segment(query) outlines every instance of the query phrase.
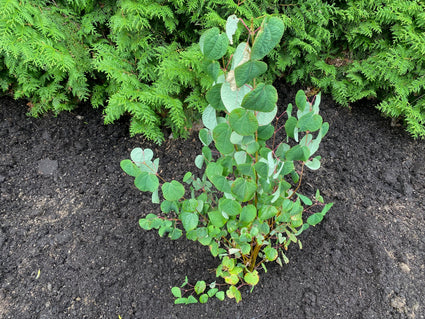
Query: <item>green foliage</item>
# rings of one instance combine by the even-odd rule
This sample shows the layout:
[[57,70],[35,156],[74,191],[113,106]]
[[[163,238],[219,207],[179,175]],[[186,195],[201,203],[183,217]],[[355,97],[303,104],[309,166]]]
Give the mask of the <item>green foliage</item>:
[[31,102],[31,114],[35,116],[47,111],[59,112],[72,109],[81,101],[90,101],[94,107],[104,106],[105,123],[111,123],[127,113],[131,115],[131,134],[144,134],[148,138],[159,143],[163,140],[162,126],[167,126],[171,128],[175,136],[185,135],[193,120],[206,105],[203,96],[212,79],[200,78],[202,54],[197,46],[192,45],[199,37],[199,30],[212,26],[222,26],[227,22],[221,17],[235,13],[247,19],[277,10],[277,1],[246,1],[240,4],[230,0],[214,1],[185,0],[165,1],[145,0],[141,1],[125,0],[119,1],[109,0],[100,2],[91,0],[77,1],[53,1],[37,0],[33,1],[1,0],[0,8],[0,87],[13,93],[16,98],[27,97]]
[[[306,229],[319,223],[333,204],[325,204],[318,190],[313,199],[298,193],[305,167],[314,170],[320,168],[320,156],[313,157],[329,128],[319,114],[320,95],[310,102],[303,91],[299,91],[296,97],[296,113],[289,104],[286,114],[288,118],[285,124],[280,123],[281,117],[276,117],[277,107],[277,93],[273,86],[261,82],[257,76],[262,73],[254,65],[267,55],[280,41],[284,28],[282,20],[277,17],[266,16],[258,30],[248,27],[249,38],[237,46],[231,60],[221,59],[231,49],[227,47],[233,40],[235,26],[235,16],[230,16],[225,35],[215,27],[204,32],[199,43],[203,56],[202,64],[206,65],[204,76],[212,78],[211,88],[206,96],[212,103],[205,108],[202,118],[205,127],[199,133],[199,137],[204,146],[201,155],[196,156],[195,165],[205,171],[200,179],[188,171],[182,180],[188,187],[176,181],[166,182],[158,175],[158,159],[153,159],[153,152],[149,149],[136,148],[131,153],[131,159],[121,161],[122,170],[135,178],[135,184],[140,190],[153,192],[153,202],[159,199],[159,188],[162,193],[161,214],[149,214],[140,220],[140,226],[146,230],[157,229],[161,237],[166,234],[172,239],[177,239],[185,233],[187,238],[208,246],[212,255],[221,259],[215,273],[224,283],[197,281],[194,286],[189,285],[187,278],[181,287],[173,287],[171,291],[177,304],[204,303],[214,297],[223,300],[225,296],[233,298],[238,302],[242,299],[240,287],[251,286],[251,291],[260,280],[259,269],[266,269],[265,263],[275,261],[281,265],[288,262],[285,252],[291,243],[302,244],[297,237]],[[276,131],[284,126],[288,139],[275,145]],[[221,67],[217,72],[210,72],[217,64]],[[267,141],[274,136],[272,144]]]
[[[202,29],[211,28],[209,38],[219,35],[219,28],[226,26],[229,31],[211,45],[216,48],[203,50],[211,60],[224,52],[226,41],[240,41],[244,27],[233,18],[227,22],[223,17],[233,14],[248,21],[267,13],[279,16],[286,26],[285,39],[272,50],[253,46],[253,60],[235,69],[237,88],[245,81],[250,81],[247,74],[269,83],[282,73],[290,83],[303,82],[332,94],[335,100],[345,106],[363,98],[377,98],[379,110],[390,117],[403,119],[413,137],[425,137],[425,3],[417,0],[361,0],[339,1],[314,0],[278,1],[236,1],[230,0],[210,1],[190,0],[156,1],[151,0],[91,1],[0,0],[0,88],[19,98],[30,98],[30,113],[35,116],[47,111],[59,112],[73,109],[80,101],[88,101],[95,107],[104,107],[105,123],[112,123],[126,114],[131,116],[130,134],[141,134],[158,143],[164,140],[162,127],[170,127],[174,136],[187,136],[187,130],[206,107],[205,94],[219,71],[219,64],[202,64],[202,51],[196,43]],[[224,58],[236,53],[232,61],[232,67],[243,60],[243,51],[231,47]],[[213,90],[221,90],[227,102],[235,101],[229,85],[219,85]],[[225,107],[210,100],[214,94],[206,100],[215,108]],[[259,28],[260,19],[253,19],[251,28]],[[268,69],[262,60],[265,56],[262,51],[267,52]],[[267,32],[259,37],[270,37]],[[201,76],[205,71],[211,76]]]
[[425,137],[425,64],[425,2],[413,0],[388,0],[370,1],[364,0],[334,1],[306,0],[285,7],[283,13],[288,19],[288,36],[276,58],[276,65],[270,68],[286,72],[291,83],[303,81],[323,90],[331,92],[335,100],[345,106],[352,102],[365,98],[377,98],[379,102],[377,108],[390,117],[404,119],[408,131],[415,137]]

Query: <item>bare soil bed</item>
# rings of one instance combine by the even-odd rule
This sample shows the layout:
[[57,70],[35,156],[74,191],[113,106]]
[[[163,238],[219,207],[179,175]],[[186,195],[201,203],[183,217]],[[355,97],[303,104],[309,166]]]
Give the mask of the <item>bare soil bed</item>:
[[[412,140],[402,127],[392,127],[390,119],[382,118],[371,102],[366,100],[352,105],[351,109],[339,106],[325,95],[321,102],[322,115],[330,124],[330,130],[319,151],[323,159],[320,170],[305,175],[304,191],[308,193],[320,189],[326,201],[335,203],[323,222],[302,234],[303,251],[294,246],[287,252],[291,262],[283,267],[270,265],[252,294],[248,289],[242,291],[242,302],[212,300],[208,303],[186,306],[174,305],[170,288],[183,282],[186,274],[193,283],[197,280],[215,280],[211,270],[218,264],[207,248],[183,238],[175,241],[159,237],[155,231],[144,231],[138,225],[138,219],[151,212],[158,212],[158,206],[150,203],[150,196],[139,192],[119,167],[120,160],[127,158],[133,147],[151,147],[160,161],[163,176],[180,179],[187,170],[199,173],[193,162],[201,147],[195,132],[188,140],[168,140],[160,146],[152,144],[140,137],[129,138],[127,121],[108,126],[103,125],[101,112],[84,105],[72,112],[35,119],[26,116],[26,102],[4,97],[0,99],[0,318],[26,319],[99,318],[222,318],[237,319],[364,318],[425,318],[425,142]],[[298,88],[277,83],[280,107],[293,102]]]

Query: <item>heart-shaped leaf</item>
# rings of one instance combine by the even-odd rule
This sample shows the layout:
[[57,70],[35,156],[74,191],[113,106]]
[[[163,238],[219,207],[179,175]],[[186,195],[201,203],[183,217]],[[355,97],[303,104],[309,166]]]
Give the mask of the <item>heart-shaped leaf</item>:
[[221,58],[226,53],[229,42],[228,38],[225,34],[221,34],[218,28],[214,27],[204,32],[200,39],[200,42],[199,42],[201,50],[205,57],[209,60],[217,60]]
[[262,23],[261,28],[256,37],[254,44],[252,48],[251,59],[256,60],[260,60],[266,56],[280,41],[282,37],[284,30],[284,25],[283,21],[279,18],[275,17],[266,17]]
[[242,87],[245,83],[249,83],[252,80],[267,71],[267,65],[265,62],[259,61],[253,61],[251,60],[235,68],[235,75],[236,83],[237,87]]
[[236,199],[242,202],[244,202],[248,201],[252,199],[257,189],[257,186],[255,182],[249,179],[247,179],[239,177],[233,183],[231,187],[231,191],[233,195],[235,195]]
[[203,144],[204,146],[208,146],[212,141],[212,137],[210,131],[204,128],[199,131],[199,138]]
[[135,162],[137,164],[145,162],[149,162],[152,160],[153,156],[153,151],[150,149],[148,149],[134,148],[131,152],[130,156],[134,163]]
[[177,181],[172,180],[174,181],[164,183],[162,186],[162,192],[165,199],[170,201],[174,201],[178,200],[184,196],[185,190],[183,185]]
[[142,191],[146,191],[153,192],[158,189],[159,185],[159,181],[156,175],[147,173],[148,172],[142,172],[136,177],[134,182],[136,187]]
[[215,85],[206,93],[206,97],[207,101],[215,110],[219,111],[223,111],[226,109],[223,103],[221,96],[221,91],[223,83],[220,83]]
[[247,225],[253,221],[257,216],[257,211],[255,206],[250,204],[248,205],[243,207],[239,220],[243,225]]
[[243,136],[248,136],[253,134],[257,131],[258,127],[258,122],[255,114],[251,111],[244,109],[239,108],[232,111],[229,116],[229,122],[232,129],[237,133]]
[[199,220],[199,218],[197,214],[195,213],[187,212],[183,212],[180,216],[183,226],[186,232],[188,232],[194,229],[198,226]]
[[224,226],[227,221],[226,217],[225,219],[224,217],[220,211],[213,211],[208,213],[208,216],[211,223],[213,225],[220,228]]
[[230,138],[232,131],[228,124],[226,123],[220,123],[214,128],[213,133],[213,138],[217,149],[223,154],[228,154],[233,152],[234,150],[234,145],[230,142]]
[[292,161],[307,161],[310,155],[309,149],[306,146],[296,145],[286,152],[285,156],[287,160]]
[[270,112],[274,109],[278,99],[278,95],[276,89],[271,85],[265,85],[264,83],[260,83],[255,89],[250,92],[244,97],[241,105],[242,107],[250,110],[254,110],[262,112]]
[[298,120],[297,127],[298,127],[300,132],[311,131],[309,132],[314,132],[320,129],[323,121],[321,116],[320,116],[312,111],[304,115]]
[[129,159],[125,159],[120,162],[120,166],[123,170],[126,173],[131,176],[136,177],[141,172],[139,168],[130,160]]
[[244,278],[245,282],[252,286],[254,286],[259,282],[259,278],[258,271],[256,270],[252,271],[254,272],[249,272],[244,275]]
[[221,198],[219,201],[219,209],[223,212],[227,214],[229,216],[236,216],[240,214],[242,210],[241,204],[237,201],[225,198]]
[[276,216],[277,212],[278,212],[277,208],[271,205],[263,205],[265,206],[261,207],[258,213],[258,218],[262,220],[266,220]]

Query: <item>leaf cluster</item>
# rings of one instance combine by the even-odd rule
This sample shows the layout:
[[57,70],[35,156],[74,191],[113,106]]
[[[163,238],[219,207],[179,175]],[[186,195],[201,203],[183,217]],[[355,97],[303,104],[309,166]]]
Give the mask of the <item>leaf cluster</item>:
[[[206,96],[209,105],[204,110],[202,120],[205,127],[198,134],[203,145],[202,153],[195,158],[195,165],[204,172],[200,178],[188,171],[182,180],[187,186],[177,181],[165,182],[158,174],[159,159],[153,160],[153,152],[149,149],[135,148],[131,154],[131,159],[122,160],[121,167],[126,173],[135,177],[135,185],[142,191],[152,191],[152,201],[160,204],[162,215],[149,214],[140,220],[140,226],[146,230],[157,229],[161,236],[177,239],[185,233],[187,238],[208,246],[212,255],[222,260],[216,270],[216,276],[223,280],[224,284],[211,283],[208,291],[205,281],[199,281],[191,288],[186,280],[182,287],[174,287],[172,291],[177,303],[189,303],[198,302],[194,295],[198,294],[200,302],[206,302],[210,297],[224,298],[224,292],[220,288],[226,286],[226,296],[239,302],[241,298],[240,288],[244,286],[254,287],[259,281],[259,269],[266,269],[266,263],[275,261],[281,265],[289,261],[284,253],[292,242],[302,247],[298,237],[304,230],[319,223],[332,205],[324,203],[318,190],[313,199],[299,193],[304,167],[314,170],[320,168],[320,156],[314,156],[329,127],[319,114],[320,94],[310,103],[303,91],[299,91],[295,100],[296,106],[289,105],[286,114],[287,120],[283,125],[277,116],[277,92],[273,86],[259,81],[258,77],[267,71],[267,64],[261,60],[279,43],[284,31],[283,21],[276,17],[265,17],[259,29],[247,28],[249,35],[247,41],[240,42],[229,61],[225,58],[237,27],[242,21],[232,14],[227,21],[225,34],[217,28],[211,28],[203,33],[198,44],[203,55],[204,76],[212,79],[213,84]],[[286,133],[288,140],[275,145],[275,135],[279,124]],[[266,143],[273,137],[272,145]]]

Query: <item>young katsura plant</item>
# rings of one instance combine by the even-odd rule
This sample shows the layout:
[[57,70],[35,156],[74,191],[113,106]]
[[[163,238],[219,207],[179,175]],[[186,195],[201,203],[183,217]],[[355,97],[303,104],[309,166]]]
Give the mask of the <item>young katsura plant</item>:
[[[159,188],[162,192],[161,214],[149,214],[140,220],[140,226],[146,230],[157,229],[160,236],[168,235],[170,239],[178,239],[185,232],[187,238],[208,246],[213,256],[218,257],[221,261],[216,270],[216,276],[223,279],[224,283],[197,281],[194,286],[189,284],[187,278],[181,287],[172,287],[172,293],[176,298],[175,303],[203,303],[213,296],[223,301],[225,295],[239,302],[241,298],[240,288],[244,286],[254,287],[259,282],[259,269],[266,270],[266,263],[274,261],[281,265],[289,261],[284,253],[292,242],[302,246],[298,236],[309,227],[320,222],[333,204],[324,204],[318,189],[313,199],[298,193],[305,167],[316,171],[320,166],[320,156],[313,157],[329,127],[319,114],[320,95],[316,96],[311,104],[302,90],[298,92],[295,99],[297,111],[290,103],[285,113],[287,118],[285,124],[279,123],[283,115],[276,117],[278,94],[272,85],[258,82],[258,77],[267,71],[267,63],[260,61],[280,42],[284,29],[283,23],[279,18],[266,16],[259,29],[248,28],[244,22],[233,15],[228,20],[225,35],[216,28],[209,29],[201,36],[199,44],[205,59],[205,71],[215,82],[205,97],[209,103],[202,116],[204,128],[199,131],[199,138],[203,144],[202,153],[196,157],[195,164],[200,169],[205,169],[202,177],[195,177],[190,171],[184,175],[183,182],[189,185],[188,190],[178,181],[165,182],[158,174],[159,159],[153,160],[153,152],[149,149],[136,148],[131,153],[131,159],[121,161],[121,168],[128,174],[135,177],[135,185],[142,191],[152,192],[152,202],[160,203]],[[229,61],[225,61],[225,56],[240,21],[248,31],[247,41],[240,43]],[[284,127],[287,137],[286,142],[276,142],[276,131]]]

